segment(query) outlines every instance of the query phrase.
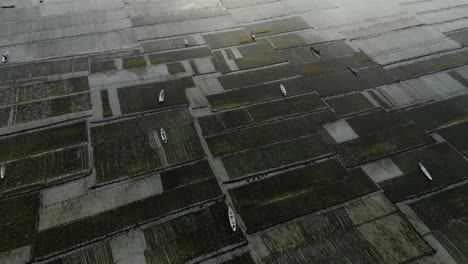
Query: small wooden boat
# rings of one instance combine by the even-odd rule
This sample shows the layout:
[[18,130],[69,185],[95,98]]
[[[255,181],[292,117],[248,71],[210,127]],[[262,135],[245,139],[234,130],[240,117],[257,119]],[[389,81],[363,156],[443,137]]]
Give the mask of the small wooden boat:
[[357,71],[351,67],[347,65],[347,67],[353,74],[353,75],[357,76]]
[[251,38],[254,42],[256,40],[256,36],[252,31],[251,33]]
[[165,96],[164,89],[162,89],[159,94],[159,102],[162,103],[164,102],[165,98]]
[[5,173],[6,175],[6,170],[5,165],[1,165],[0,170],[0,178],[2,179],[6,176]]
[[189,46],[189,41],[186,37],[184,40],[184,44],[186,48],[187,47]]
[[432,181],[432,178],[430,174],[427,170],[420,161],[419,163],[419,167],[426,177],[431,181]]
[[285,87],[282,83],[280,86],[281,91],[284,96],[287,96],[287,92]]
[[167,136],[165,131],[164,128],[161,128],[160,130],[160,134],[161,138],[164,143],[167,143],[168,139],[167,141]]
[[6,51],[2,56],[2,63],[7,63],[8,62],[9,52],[10,51]]
[[236,222],[235,215],[231,207],[229,207],[228,210],[228,214],[230,225],[233,231],[235,232],[237,227]]

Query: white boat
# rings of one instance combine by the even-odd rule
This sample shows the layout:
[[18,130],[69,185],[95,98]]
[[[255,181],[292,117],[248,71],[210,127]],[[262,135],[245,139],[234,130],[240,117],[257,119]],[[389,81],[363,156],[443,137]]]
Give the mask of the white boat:
[[164,143],[167,143],[167,136],[165,131],[164,128],[161,128],[160,130],[160,134],[161,138]]
[[5,165],[1,165],[0,172],[0,178],[2,179],[6,176],[5,173],[6,175],[6,170]]
[[284,96],[287,96],[287,92],[285,87],[282,83],[280,86],[281,91]]
[[235,215],[231,207],[229,207],[228,210],[228,214],[230,225],[233,231],[235,232],[237,227],[236,222]]
[[4,63],[8,62],[9,52],[10,51],[6,51],[2,56],[2,63]]
[[165,96],[164,89],[162,89],[159,94],[159,101],[160,103],[164,102],[165,98]]
[[189,46],[189,42],[187,38],[186,39],[185,37],[184,42],[185,47],[188,47]]
[[420,161],[419,163],[419,167],[426,177],[431,181],[432,181],[432,178],[430,174],[427,170]]

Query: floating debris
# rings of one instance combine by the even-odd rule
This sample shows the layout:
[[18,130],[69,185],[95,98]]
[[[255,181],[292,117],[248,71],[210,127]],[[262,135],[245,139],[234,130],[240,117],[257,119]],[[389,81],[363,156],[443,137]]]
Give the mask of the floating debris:
[[282,84],[280,84],[280,88],[283,95],[286,96],[287,96],[287,92],[285,86]]
[[163,127],[162,129],[161,127],[160,131],[160,135],[163,142],[166,143],[168,142],[166,133]]
[[159,94],[159,102],[162,103],[164,102],[165,98],[165,96],[164,89],[162,89]]
[[1,165],[0,170],[0,178],[2,179],[6,176],[5,173],[6,175],[6,170],[5,165]]
[[255,33],[251,32],[251,37],[253,41],[256,41],[256,37]]
[[228,214],[230,225],[233,231],[235,232],[237,227],[236,222],[235,216],[233,211],[231,207],[229,207],[228,210]]
[[189,41],[187,37],[184,38],[184,43],[185,47],[188,47],[189,45]]
[[351,67],[347,65],[346,67],[349,69],[347,70],[350,70],[356,77],[357,75],[357,71]]
[[432,178],[430,174],[427,170],[420,161],[419,164],[418,164],[421,170],[427,178],[431,181],[432,181]]

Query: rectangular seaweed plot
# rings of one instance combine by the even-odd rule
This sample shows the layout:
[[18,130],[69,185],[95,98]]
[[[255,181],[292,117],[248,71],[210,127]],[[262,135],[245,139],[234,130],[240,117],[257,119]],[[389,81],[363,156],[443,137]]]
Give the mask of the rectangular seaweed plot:
[[387,84],[394,83],[394,79],[387,71],[380,67],[370,67],[357,70],[357,74],[355,75],[350,71],[345,71],[332,75],[316,77],[308,79],[311,89],[316,90],[321,97],[326,96],[331,96],[347,92],[361,91],[365,89]]
[[166,129],[166,133],[168,138],[168,143],[163,145],[163,147],[166,159],[168,165],[173,165],[204,158],[205,154],[200,142],[200,139],[193,123],[182,125],[175,127],[171,127]]
[[333,139],[327,138],[323,135],[315,134],[311,136],[300,138],[290,141],[250,150],[221,158],[231,181],[245,177],[251,176],[257,173],[262,173],[279,168],[316,159],[320,157],[331,155],[335,152]]
[[348,67],[356,70],[356,77],[362,74],[364,69],[361,68],[375,68],[375,66],[379,66],[369,57],[363,53],[359,53],[341,58],[336,58],[325,60],[320,60],[309,63],[303,64],[296,66],[303,76],[307,78],[322,77],[328,75],[335,74],[343,72],[351,72]]
[[151,64],[155,65],[164,63],[168,63],[178,61],[187,60],[206,57],[212,57],[213,55],[209,47],[196,47],[182,50],[165,52],[149,55],[149,59]]
[[111,248],[109,242],[101,242],[97,243],[90,247],[76,252],[59,259],[46,263],[50,264],[72,264],[76,263],[87,264],[114,264],[114,261]]
[[18,95],[18,102],[26,102],[31,101],[57,96],[62,96],[64,95],[82,92],[89,91],[89,85],[87,77],[78,77],[69,79],[50,82],[39,83],[17,86],[16,88]]
[[0,111],[0,127],[4,127],[8,125],[9,120],[11,111],[11,108],[1,108]]
[[0,200],[0,217],[2,220],[0,223],[0,230],[2,239],[0,239],[0,253],[1,253],[28,245],[33,244],[34,242],[36,223],[36,219],[38,219],[39,197],[38,193],[33,193],[31,194]]
[[108,90],[101,90],[100,95],[101,95],[102,107],[103,118],[112,117],[113,115],[112,108],[111,108],[109,100],[109,95]]
[[238,90],[230,91],[223,93],[207,96],[207,99],[214,110],[218,110],[241,106],[242,105],[246,105],[258,102],[267,101],[285,97],[284,96],[281,91],[280,84],[284,85],[289,95],[294,95],[313,91],[307,81],[302,78],[295,78],[266,84],[262,84]]
[[196,163],[181,167],[176,168],[172,170],[163,172],[161,174],[161,181],[163,186],[163,190],[166,191],[171,190],[176,188],[190,183],[199,181],[204,179],[213,178],[214,176],[208,161],[204,160]]
[[173,263],[185,263],[190,260],[217,250],[230,245],[239,243],[245,241],[242,232],[233,232],[229,225],[227,214],[228,209],[224,203],[218,203],[200,211],[185,215],[165,223],[147,228],[143,230],[146,239],[147,249],[145,252],[146,259],[148,264]]
[[[467,172],[468,170],[468,163],[463,157],[447,144],[439,144],[434,146],[400,154],[392,157],[393,161],[403,173],[403,175],[378,183],[384,190],[389,199],[395,202],[418,195],[453,184],[468,178]],[[432,176],[433,180],[429,181],[421,171],[418,165],[420,161]]]
[[462,122],[464,123],[457,124],[453,126],[439,130],[438,133],[440,135],[453,146],[458,150],[463,153],[467,153],[468,151],[468,139],[467,135],[468,127],[468,122]]
[[211,48],[211,49],[215,49],[227,47],[240,45],[249,43],[253,42],[252,41],[251,37],[245,30],[242,29],[226,32],[207,34],[202,36],[206,41]]
[[218,198],[223,195],[215,178],[212,178],[185,185],[170,191],[166,191],[161,194],[150,197],[146,199],[116,208],[112,210],[65,225],[58,226],[42,231],[37,234],[37,240],[35,253],[35,257],[42,257],[79,246],[80,244],[103,238],[111,234],[133,226],[142,224],[168,214],[173,213],[181,209],[193,206],[199,203]]
[[64,97],[48,100],[39,101],[18,105],[16,108],[15,124],[19,124],[33,121],[43,119],[79,112],[86,111],[91,109],[91,104],[90,97],[89,93],[83,93],[81,94]]
[[410,205],[422,220],[425,225],[429,227],[434,235],[450,254],[458,263],[466,263],[468,260],[468,238],[466,234],[468,233],[468,186],[467,184],[451,189],[417,201]]
[[[92,137],[94,152],[94,158],[98,182],[102,183],[137,175],[160,169],[169,165],[173,165],[193,160],[204,158],[204,153],[194,126],[187,110],[182,110],[175,110],[132,119],[92,128]],[[160,137],[160,128],[164,127],[168,140],[167,144],[163,143]]]
[[207,143],[213,156],[219,156],[244,150],[249,149],[302,137],[309,136],[318,132],[320,125],[337,120],[337,117],[330,110],[309,115],[297,117],[276,122],[268,123],[235,131],[206,138]]
[[440,101],[432,104],[409,110],[406,112],[410,118],[414,120],[416,124],[425,130],[433,130],[437,128],[442,126],[449,125],[456,122],[461,121],[468,119],[468,95],[463,95],[443,101]]
[[61,150],[48,153],[37,156],[20,159],[7,164],[6,167],[7,177],[3,178],[3,183],[1,187],[1,191],[11,191],[23,188],[39,186],[58,180],[61,180],[68,177],[75,177],[87,173],[89,169],[88,150],[87,145],[80,145],[82,146],[68,148]]
[[[185,94],[185,89],[187,88],[196,87],[191,77],[187,77],[187,78],[147,84],[136,86],[122,88],[118,89],[118,96],[121,108],[122,114],[128,114],[172,107],[187,105],[189,104],[188,100]],[[162,104],[159,101],[159,94],[164,88],[165,100]]]
[[2,146],[2,151],[0,151],[0,161],[6,161],[29,156],[68,146],[79,144],[88,141],[86,123],[84,122],[70,124],[72,125],[58,126],[47,129],[25,133],[15,136],[6,137],[0,140],[0,146]]
[[398,128],[408,125],[413,122],[407,117],[403,114],[399,113],[386,113],[381,110],[375,111],[347,119],[346,120],[353,130],[361,136],[373,134],[393,128]]
[[290,171],[236,188],[230,190],[229,192],[236,208],[246,226],[249,233],[261,229],[331,206],[368,193],[379,189],[360,169],[355,171],[349,172],[336,160],[329,160],[318,164]]
[[414,125],[410,125],[400,128],[393,128],[379,133],[361,137],[354,140],[345,142],[338,145],[338,154],[346,166],[350,167],[380,158],[398,152],[419,146],[432,143],[434,140],[429,136],[424,133]]
[[[213,51],[216,59],[220,65],[223,65],[220,70],[221,72],[225,73],[230,72],[236,70],[243,70],[285,62],[288,60],[281,54],[277,52],[267,39],[260,39],[254,43],[255,44],[234,48],[230,48],[217,51]],[[233,69],[230,67],[228,67],[228,64],[233,64],[237,66]]]
[[468,64],[468,51],[463,51],[455,53],[444,55],[439,57],[433,58],[426,60],[417,62],[410,64],[400,66],[389,69],[390,73],[400,80],[404,80],[418,77],[432,73],[442,71],[461,66]]
[[289,17],[291,18],[286,18],[278,20],[258,23],[247,25],[243,27],[249,32],[252,32],[260,36],[265,36],[277,34],[287,32],[310,28],[310,26],[300,17]]
[[269,68],[260,69],[253,71],[244,72],[236,74],[229,75],[225,75],[218,77],[218,79],[224,89],[228,90],[246,87],[247,86],[251,86],[262,83],[299,75],[299,74],[295,68],[288,64],[289,65],[281,65]]
[[347,95],[334,98],[326,100],[330,107],[334,109],[337,115],[344,116],[365,111],[370,110],[377,107],[372,103],[361,93],[354,93],[356,94]]

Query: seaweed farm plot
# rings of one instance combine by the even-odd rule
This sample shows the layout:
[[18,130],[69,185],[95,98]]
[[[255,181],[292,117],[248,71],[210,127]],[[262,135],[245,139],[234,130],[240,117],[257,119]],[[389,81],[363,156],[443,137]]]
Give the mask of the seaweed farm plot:
[[166,191],[174,189],[178,187],[183,186],[190,183],[210,178],[214,178],[214,175],[208,163],[208,161],[204,160],[196,163],[177,168],[167,171],[161,173],[161,181],[163,186],[163,190]]
[[251,36],[244,30],[240,29],[241,30],[236,30],[232,31],[216,33],[207,34],[202,36],[206,41],[211,48],[212,49],[216,49],[247,44],[252,42]]
[[313,134],[313,135],[275,144],[253,149],[220,158],[229,176],[230,180],[237,180],[257,174],[292,165],[305,162],[323,157],[330,156],[336,152],[333,139],[323,134]]
[[376,108],[376,106],[371,102],[361,93],[354,93],[354,94],[337,97],[325,100],[335,112],[339,116],[345,116],[366,111]]
[[410,206],[417,214],[424,223],[431,231],[432,234],[449,254],[457,263],[466,263],[468,260],[468,238],[466,235],[468,232],[468,205],[466,202],[468,198],[468,185],[465,185],[454,188],[414,202]]
[[464,122],[439,130],[438,133],[442,137],[459,151],[466,154],[468,151],[468,138],[466,137],[466,133],[468,130],[468,122]]
[[10,118],[11,108],[0,108],[0,127],[3,127],[7,126]]
[[240,127],[288,117],[321,110],[327,108],[326,104],[314,93],[304,95],[295,97],[289,97],[283,100],[273,101],[262,104],[255,105],[236,110],[229,111],[214,115],[202,117],[198,119],[204,135],[209,136]]
[[26,195],[0,200],[0,216],[2,220],[0,223],[0,231],[2,235],[2,239],[0,241],[0,253],[2,253],[34,243],[36,223],[39,205],[39,197],[38,192]]
[[44,119],[73,113],[78,112],[86,111],[91,109],[91,104],[90,97],[89,93],[83,93],[81,94],[75,95],[53,99],[33,102],[19,105],[15,107],[16,109],[16,113],[15,117],[14,124],[19,124],[29,122],[36,120]]
[[383,108],[391,110],[406,107],[427,101],[462,93],[468,91],[466,87],[462,84],[464,80],[460,81],[450,75],[456,76],[456,72],[452,71],[453,72],[432,75],[410,80],[376,88],[368,92]]
[[[453,184],[468,178],[465,171],[468,171],[468,162],[448,144],[438,144],[433,146],[399,154],[391,157],[392,160],[402,173],[401,176],[396,177],[379,182],[379,184],[391,201],[396,202],[437,189]],[[420,161],[430,174],[433,181],[429,181],[418,166]]]
[[350,72],[350,68],[356,71],[352,74],[356,77],[365,73],[364,70],[367,68],[373,68],[378,66],[372,59],[363,53],[357,53],[350,56],[334,58],[330,59],[323,59],[309,63],[303,64],[296,66],[298,70],[302,73],[304,77],[309,78],[314,78],[344,72]]
[[296,117],[275,122],[263,124],[247,128],[205,138],[213,156],[221,156],[226,154],[233,153],[248,149],[255,148],[279,142],[291,140],[296,138],[305,137],[318,133],[319,125],[334,121],[338,118],[330,111],[325,111],[308,115]]
[[[97,240],[118,232],[143,224],[161,217],[204,202],[219,198],[223,195],[215,178],[208,178],[207,179],[191,182],[185,181],[184,185],[174,187],[174,189],[166,191],[156,195],[92,216],[62,225],[57,226],[38,232],[37,237],[35,251],[35,258],[40,259],[53,254],[76,247],[82,244]],[[226,219],[224,213],[222,218]]]
[[90,170],[88,155],[88,148],[86,144],[81,146],[71,147],[39,155],[16,160],[5,164],[5,169],[8,176],[1,181],[0,192],[9,192],[17,190],[45,185],[51,182],[58,181],[68,178],[73,178],[87,174]]
[[252,238],[253,242],[260,248],[258,257],[265,263],[401,263],[431,253],[431,249],[398,213],[394,213],[396,209],[382,194],[375,194],[362,199],[356,200],[329,211],[313,214],[255,234]]
[[95,244],[89,248],[84,249],[71,254],[66,256],[47,263],[50,264],[62,264],[77,263],[90,264],[94,263],[105,264],[111,264],[115,263],[113,257],[111,248],[108,242],[101,242]]
[[432,138],[419,129],[414,125],[408,125],[400,128],[392,128],[379,133],[360,137],[356,139],[342,143],[337,146],[339,155],[341,159],[347,167],[351,167],[389,155],[413,148],[435,142]]
[[148,264],[165,263],[185,263],[192,259],[199,258],[228,246],[245,242],[242,232],[233,232],[226,217],[227,208],[225,204],[221,203],[217,203],[200,211],[194,212],[158,225],[147,228],[143,230],[147,244],[147,248],[145,252],[146,259]]
[[377,190],[379,188],[359,169],[349,172],[337,161],[333,159],[310,166],[300,168],[229,190],[232,199],[237,211],[241,216],[246,226],[249,233],[273,225],[281,223],[306,214],[328,207]]
[[298,76],[299,72],[288,64],[284,65],[278,65],[273,67],[260,69],[256,69],[255,71],[248,71],[240,73],[225,75],[218,77],[218,81],[220,82],[222,86],[225,90],[229,90],[247,87],[257,85],[262,83],[274,81],[280,79]]
[[30,187],[40,187],[46,184],[85,174],[89,172],[89,166],[87,146],[87,137],[86,124],[83,122],[69,125],[55,127],[14,136],[3,138],[0,142],[4,151],[0,155],[0,163],[5,166],[5,178],[0,181],[0,192],[20,191]]
[[[195,87],[192,78],[187,78],[147,84],[136,86],[121,88],[117,90],[122,113],[127,114],[159,109],[188,105],[189,103],[185,93],[185,89]],[[164,102],[159,102],[159,98],[161,90],[164,90]]]
[[387,71],[380,67],[368,67],[370,68],[356,69],[352,71],[346,71],[332,75],[315,77],[307,79],[311,89],[316,90],[321,97],[326,96],[331,96],[343,93],[360,91],[371,88],[396,82],[395,80]]
[[122,66],[125,69],[140,67],[143,67],[147,65],[147,63],[144,57],[142,56],[137,56],[133,57],[125,58],[121,61],[123,61]]
[[460,52],[444,55],[438,57],[420,61],[410,64],[394,67],[389,69],[389,72],[399,80],[404,80],[413,78],[418,77],[432,73],[450,69],[462,66],[468,64],[468,51],[465,50]]
[[295,95],[314,91],[307,82],[307,81],[300,77],[299,78],[295,78],[258,85],[242,89],[230,91],[223,93],[206,96],[213,110],[219,110],[232,108],[250,104],[282,98],[284,97],[280,87],[282,83],[289,95]]
[[[94,161],[98,183],[104,183],[153,171],[169,166],[203,158],[205,156],[193,123],[187,110],[182,109],[159,113],[108,124],[108,125],[93,127],[91,130],[94,153]],[[167,137],[167,144],[160,137],[160,129],[164,127]]]
[[306,29],[310,27],[301,17],[289,17],[291,18],[286,18],[272,21],[262,22],[245,26],[244,27],[248,32],[252,32],[259,36],[267,36],[286,32],[295,31],[303,29]]
[[219,70],[223,73],[239,70],[243,70],[285,62],[288,60],[277,52],[267,39],[260,39],[253,44],[249,45],[218,50],[213,52],[217,61],[220,66]]
[[65,59],[50,61],[40,62],[3,67],[0,70],[0,82],[5,81],[24,79],[34,78],[55,75],[79,72],[87,72],[89,69],[88,57],[83,57],[81,58],[77,58]]
[[49,97],[61,96],[76,93],[84,92],[89,90],[88,77],[78,77],[64,80],[50,82],[38,83],[16,86],[15,88],[17,92],[18,96],[18,103],[25,102],[48,98]]
[[91,74],[103,72],[112,71],[117,70],[117,68],[114,60],[105,60],[103,61],[99,61],[91,62],[90,65],[90,72]]
[[401,127],[406,126],[412,123],[410,119],[403,114],[399,113],[386,113],[381,110],[371,112],[357,116],[346,119],[347,123],[351,126],[351,128],[361,136],[374,134],[393,128],[397,128]]
[[201,47],[189,48],[182,50],[157,53],[148,56],[151,64],[154,65],[173,62],[185,60],[195,59],[199,58],[212,57],[213,55],[209,47]]
[[418,126],[427,131],[429,131],[461,121],[468,119],[468,95],[462,95],[457,97],[427,105],[417,108],[411,109],[405,112],[412,119],[413,119]]

